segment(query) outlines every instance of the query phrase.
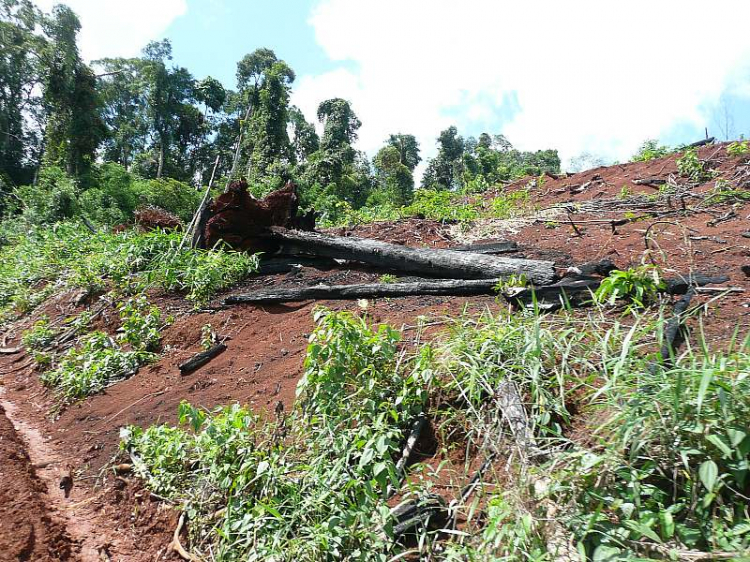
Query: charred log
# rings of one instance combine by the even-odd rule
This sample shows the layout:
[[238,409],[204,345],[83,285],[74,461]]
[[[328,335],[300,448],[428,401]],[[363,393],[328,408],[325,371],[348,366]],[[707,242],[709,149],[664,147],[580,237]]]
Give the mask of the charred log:
[[227,191],[219,196],[207,207],[205,225],[203,229],[205,241],[203,247],[213,247],[222,240],[234,249],[240,251],[273,253],[278,250],[278,243],[267,235],[269,227],[275,226],[287,228],[314,228],[314,214],[310,212],[298,218],[299,199],[294,183],[288,182],[282,189],[272,192],[262,199],[257,199],[249,193],[247,182],[243,179],[231,183]]
[[476,279],[499,278],[515,275],[523,275],[536,284],[545,285],[551,283],[554,278],[554,263],[547,261],[505,258],[455,250],[410,248],[378,241],[353,237],[339,237],[316,233],[297,231],[271,227],[273,239],[284,246],[284,253],[303,254],[359,261],[386,269],[411,273],[428,277],[458,279]]
[[478,280],[445,280],[403,283],[385,283],[341,285],[317,285],[309,287],[282,288],[273,288],[246,294],[228,296],[223,302],[228,305],[250,303],[260,304],[301,301],[314,299],[327,300],[350,300],[364,298],[400,297],[420,295],[447,296],[464,296],[490,294],[494,294],[496,285],[499,279],[482,279]]
[[222,343],[218,343],[209,349],[193,356],[192,358],[178,366],[181,375],[188,375],[206,364],[227,349],[226,345]]

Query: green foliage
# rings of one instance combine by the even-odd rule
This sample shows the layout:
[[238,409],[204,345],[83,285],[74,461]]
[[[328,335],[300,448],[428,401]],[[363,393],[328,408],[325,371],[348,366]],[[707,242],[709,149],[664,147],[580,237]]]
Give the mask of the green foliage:
[[520,189],[515,191],[505,192],[500,192],[491,200],[491,214],[494,218],[505,219],[516,217],[524,213],[528,205],[529,195],[528,189]]
[[750,514],[744,501],[737,501],[750,493],[750,437],[747,432],[750,422],[749,377],[750,357],[746,343],[739,351],[718,355],[690,353],[677,359],[676,365],[669,370],[644,368],[635,364],[606,381],[603,406],[611,413],[599,432],[601,440],[610,445],[602,451],[582,450],[573,452],[559,464],[564,467],[555,478],[554,492],[560,502],[574,502],[574,509],[568,523],[591,554],[607,549],[622,557],[639,544],[681,545],[693,550],[738,552],[738,559],[750,548]]
[[715,176],[711,171],[706,169],[706,163],[698,158],[696,149],[689,149],[684,152],[683,156],[676,160],[677,168],[680,175],[692,181],[701,183],[710,179]]
[[667,146],[658,144],[658,140],[654,139],[649,139],[643,143],[636,154],[632,158],[633,161],[641,161],[643,162],[665,157],[673,154],[675,150]]
[[23,332],[21,340],[24,347],[31,351],[41,351],[49,347],[57,336],[57,332],[51,328],[47,317],[43,317],[34,324],[32,328]]
[[211,250],[195,250],[188,247],[179,248],[183,234],[157,231],[146,233],[127,231],[115,234],[104,232],[90,233],[81,225],[74,223],[65,223],[50,227],[37,227],[14,237],[12,243],[0,248],[0,319],[31,310],[54,291],[56,287],[69,286],[86,288],[90,293],[103,292],[109,285],[131,293],[137,293],[152,287],[159,287],[167,291],[182,292],[197,306],[205,305],[213,295],[250,275],[257,267],[257,257],[219,248]]
[[429,219],[458,221],[475,220],[480,217],[480,209],[477,203],[468,202],[466,196],[442,190],[419,189],[415,191],[413,203],[403,209],[403,213],[408,216],[417,216]]
[[389,284],[394,283],[398,281],[398,277],[392,274],[384,274],[379,277],[379,282],[382,283]]
[[133,350],[151,352],[155,351],[159,344],[161,337],[160,331],[162,327],[161,313],[158,307],[149,304],[145,295],[139,295],[123,302],[118,305],[118,309],[120,316],[122,333],[119,337],[120,341],[129,345]]
[[665,287],[657,268],[647,265],[643,265],[626,271],[618,270],[612,271],[608,277],[604,279],[594,295],[596,302],[613,305],[617,299],[626,299],[632,307],[645,308],[656,301],[659,291]]
[[727,146],[726,150],[728,155],[734,157],[742,157],[750,155],[750,141],[747,140],[743,141],[738,141],[734,142]]
[[81,345],[66,352],[59,361],[55,368],[42,374],[40,378],[45,385],[54,388],[61,402],[68,403],[102,391],[109,385],[133,375],[141,364],[152,359],[153,355],[140,351],[125,351],[109,336],[102,332],[93,332],[84,338]]
[[[260,559],[315,561],[326,559],[383,560],[389,547],[388,507],[385,501],[386,486],[398,480],[394,460],[408,423],[424,405],[423,379],[396,370],[398,333],[386,325],[374,330],[350,314],[317,311],[316,322],[298,391],[299,401],[289,420],[277,423],[265,422],[237,405],[208,412],[183,403],[178,413],[185,429],[166,426],[128,427],[122,434],[122,447],[130,454],[136,471],[154,492],[184,502],[191,522],[192,549],[198,553],[210,552],[217,561]],[[281,430],[290,434],[280,443],[278,437]],[[218,507],[227,507],[217,519],[215,514]]]

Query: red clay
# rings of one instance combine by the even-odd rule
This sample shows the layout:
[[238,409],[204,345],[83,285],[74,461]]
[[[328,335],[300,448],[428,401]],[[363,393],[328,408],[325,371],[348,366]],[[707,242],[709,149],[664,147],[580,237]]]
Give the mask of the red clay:
[[[153,300],[165,314],[175,315],[175,323],[165,330],[163,357],[158,363],[141,369],[135,376],[65,410],[54,420],[49,415],[54,398],[43,388],[25,355],[0,356],[0,380],[5,390],[4,399],[14,405],[13,419],[22,420],[49,440],[42,444],[75,472],[75,485],[68,500],[50,489],[61,472],[52,472],[46,485],[30,467],[39,444],[23,442],[3,414],[0,419],[0,553],[22,551],[28,543],[29,529],[34,528],[33,560],[94,559],[103,552],[113,560],[136,562],[177,558],[167,550],[177,517],[133,483],[99,471],[117,454],[120,427],[130,424],[175,423],[178,403],[183,400],[209,408],[239,402],[259,411],[273,411],[280,401],[286,411],[292,408],[315,306],[358,310],[357,302],[310,302],[258,307],[250,305],[197,313],[180,297],[153,294]],[[677,214],[664,219],[671,222],[653,227],[655,245],[646,257],[675,272],[726,273],[732,285],[750,291],[750,281],[740,268],[750,262],[750,240],[741,234],[750,230],[750,204],[735,205],[735,217],[712,227],[706,223],[730,210],[729,204],[683,217]],[[521,227],[516,233],[498,232],[490,237],[517,240],[521,255],[554,259],[560,268],[609,256],[622,269],[643,259],[645,230],[658,219],[650,217],[618,227],[586,221],[623,217],[622,213],[574,214],[570,214],[580,233],[576,233],[565,215],[548,225],[541,221]],[[532,191],[532,204],[542,208],[558,203],[617,197],[625,184],[631,192],[653,193],[653,188],[633,185],[632,180],[645,177],[665,177],[676,171],[675,157],[592,170],[569,177],[547,178],[542,187]],[[366,310],[370,321],[406,325],[405,340],[413,339],[418,316],[458,317],[466,306],[471,313],[500,307],[493,298],[415,297],[370,301]],[[368,237],[414,246],[444,247],[461,244],[448,225],[434,221],[412,219],[333,230],[338,234]],[[712,294],[695,300],[706,305],[703,316],[709,338],[723,345],[737,326],[747,333],[750,292],[714,299]],[[304,268],[300,273],[253,278],[231,292],[239,292],[276,284],[305,285],[321,282],[346,283],[376,280],[384,272],[349,266],[326,271]],[[201,327],[208,323],[227,342],[227,351],[193,374],[181,377],[177,365],[200,350]],[[6,331],[6,346],[19,345],[20,333],[44,312],[54,323],[81,310],[72,293],[52,297],[38,311]],[[723,177],[732,178],[739,162],[727,157],[722,145],[701,148],[701,158],[710,158]],[[50,515],[50,506],[66,506],[96,531],[91,538],[68,517],[62,525]],[[115,331],[119,317],[111,307],[97,322],[97,328]],[[449,495],[460,483],[461,470],[438,484]],[[596,176],[601,177],[580,193],[570,193]],[[529,182],[523,179],[507,189],[518,189]],[[459,468],[463,461],[455,454],[454,465]],[[433,447],[419,458],[429,460]],[[713,181],[698,189],[711,189]]]

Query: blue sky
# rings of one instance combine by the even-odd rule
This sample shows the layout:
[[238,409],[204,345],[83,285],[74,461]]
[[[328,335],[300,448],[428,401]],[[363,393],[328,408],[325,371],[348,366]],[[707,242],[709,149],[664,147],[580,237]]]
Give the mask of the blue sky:
[[[198,79],[210,74],[233,88],[236,61],[257,47],[270,47],[297,72],[292,99],[312,121],[319,101],[336,96],[349,99],[363,123],[358,146],[372,155],[391,132],[415,133],[426,157],[434,153],[434,140],[440,130],[454,123],[464,136],[502,132],[520,149],[558,148],[564,161],[586,151],[611,160],[626,160],[647,137],[674,144],[703,138],[705,126],[714,137],[750,135],[750,36],[745,28],[750,18],[750,3],[745,0],[715,0],[711,3],[695,0],[631,0],[627,2],[523,0],[254,0],[68,0],[82,19],[81,50],[87,58],[136,55],[149,39],[171,39],[177,64],[187,67]],[[37,0],[47,10],[54,0]]]

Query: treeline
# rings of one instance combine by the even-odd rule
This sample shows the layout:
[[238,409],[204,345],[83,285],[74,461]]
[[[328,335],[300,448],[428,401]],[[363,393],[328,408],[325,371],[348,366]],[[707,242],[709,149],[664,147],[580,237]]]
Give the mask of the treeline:
[[[169,40],[148,43],[139,57],[102,59],[88,64],[81,58],[76,41],[81,22],[69,7],[59,4],[47,15],[27,0],[0,0],[0,185],[4,214],[24,212],[38,221],[53,221],[80,213],[105,224],[129,219],[138,204],[162,205],[184,217],[197,205],[196,189],[208,183],[217,156],[219,187],[229,178],[246,177],[256,195],[262,195],[291,179],[299,185],[305,207],[316,207],[330,222],[347,209],[407,206],[414,198],[416,166],[421,162],[420,147],[413,134],[391,134],[372,159],[354,147],[361,123],[348,100],[336,98],[321,101],[316,114],[322,135],[289,100],[296,73],[270,49],[262,48],[244,56],[237,64],[235,89],[227,88],[214,77],[196,78],[188,69],[174,64]],[[437,137],[438,154],[427,162],[421,185],[424,190],[477,191],[520,176],[559,171],[560,163],[556,150],[525,152],[517,150],[501,135],[462,138],[455,127],[449,127]]]

